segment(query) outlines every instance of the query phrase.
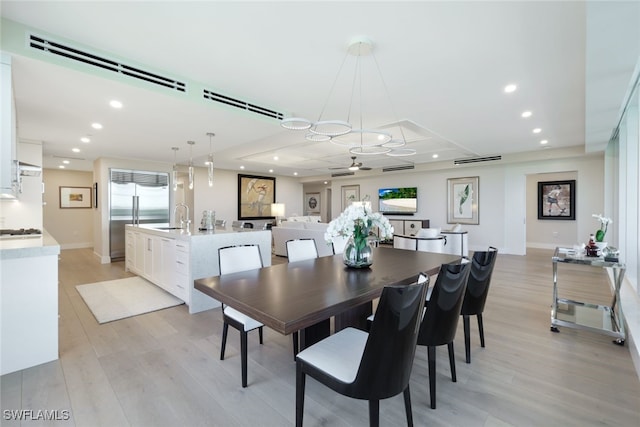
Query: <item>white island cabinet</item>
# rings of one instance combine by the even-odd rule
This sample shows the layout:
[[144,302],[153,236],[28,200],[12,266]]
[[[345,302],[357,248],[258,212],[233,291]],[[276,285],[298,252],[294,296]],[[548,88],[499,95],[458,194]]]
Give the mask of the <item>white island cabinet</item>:
[[242,244],[259,244],[264,267],[271,265],[271,231],[246,229],[244,230],[218,229],[210,231],[199,231],[193,228],[185,229],[172,229],[166,224],[147,224],[138,226],[126,225],[126,258],[125,263],[126,269],[148,280],[184,301],[189,307],[189,313],[195,313],[217,307],[221,304],[195,289],[193,283],[196,279],[219,275],[218,248]]
[[43,236],[0,240],[0,376],[58,359],[58,259],[60,252],[60,245],[45,231]]

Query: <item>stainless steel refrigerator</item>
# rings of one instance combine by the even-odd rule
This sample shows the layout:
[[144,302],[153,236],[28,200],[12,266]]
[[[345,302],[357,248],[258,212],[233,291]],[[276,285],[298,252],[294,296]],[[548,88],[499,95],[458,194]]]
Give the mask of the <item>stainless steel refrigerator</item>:
[[157,172],[111,169],[110,174],[110,256],[112,260],[124,259],[125,255],[125,224],[170,223],[170,206],[169,173]]

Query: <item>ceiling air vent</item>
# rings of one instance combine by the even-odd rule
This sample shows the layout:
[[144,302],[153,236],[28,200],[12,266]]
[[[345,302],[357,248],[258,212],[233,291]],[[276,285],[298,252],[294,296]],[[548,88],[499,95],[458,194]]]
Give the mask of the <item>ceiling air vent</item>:
[[384,172],[398,171],[405,170],[411,170],[415,168],[416,167],[412,164],[408,164],[410,165],[403,165],[395,166],[385,167],[381,170]]
[[247,102],[216,93],[206,89],[203,89],[203,97],[208,100],[221,103],[251,112],[273,118],[281,121],[284,117],[284,114],[267,108],[258,106]]
[[332,173],[331,176],[334,177],[351,176],[355,174],[354,172],[338,172],[336,173]]
[[501,160],[501,156],[487,156],[489,157],[484,157],[470,158],[454,160],[454,165],[459,165],[472,163],[483,162],[494,161]]
[[120,62],[102,57],[34,35],[30,33],[29,38],[29,47],[72,60],[134,78],[175,90],[181,92],[186,92],[186,83],[170,78],[129,66]]

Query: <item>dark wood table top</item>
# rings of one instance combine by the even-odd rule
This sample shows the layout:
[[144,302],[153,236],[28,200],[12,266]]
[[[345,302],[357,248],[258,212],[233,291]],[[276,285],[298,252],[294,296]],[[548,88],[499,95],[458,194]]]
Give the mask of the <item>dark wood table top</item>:
[[413,251],[381,247],[373,249],[373,264],[369,269],[348,269],[343,263],[341,254],[302,261],[274,265],[260,269],[194,280],[195,288],[217,300],[232,307],[271,328],[286,335],[312,325],[379,297],[383,287],[414,276],[421,272],[437,274],[442,264],[459,261],[460,257],[455,255]]

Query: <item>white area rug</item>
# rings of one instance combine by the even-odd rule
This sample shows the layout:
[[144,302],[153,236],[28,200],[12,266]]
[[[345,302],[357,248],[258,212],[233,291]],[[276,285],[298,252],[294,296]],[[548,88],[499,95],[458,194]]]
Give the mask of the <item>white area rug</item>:
[[171,307],[185,303],[183,301],[144,279],[138,276],[129,278],[81,285],[77,285],[76,288],[96,319],[100,324]]

